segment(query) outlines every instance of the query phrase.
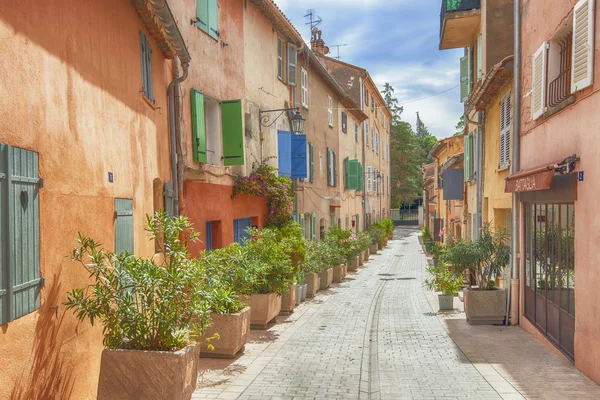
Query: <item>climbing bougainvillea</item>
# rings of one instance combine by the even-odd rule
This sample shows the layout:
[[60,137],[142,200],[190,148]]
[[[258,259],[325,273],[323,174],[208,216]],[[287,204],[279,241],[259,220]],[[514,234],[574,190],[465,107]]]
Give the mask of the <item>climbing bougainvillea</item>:
[[234,198],[243,194],[265,197],[268,199],[268,212],[266,216],[266,227],[280,227],[286,224],[291,218],[293,210],[293,205],[294,193],[291,178],[279,176],[277,168],[270,166],[264,163],[254,163],[252,172],[247,176],[239,177],[235,178],[232,197]]

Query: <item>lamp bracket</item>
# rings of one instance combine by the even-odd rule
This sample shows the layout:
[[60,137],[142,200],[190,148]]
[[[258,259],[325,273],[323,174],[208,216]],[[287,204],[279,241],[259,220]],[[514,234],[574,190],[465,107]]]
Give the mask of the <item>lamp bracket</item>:
[[[285,112],[290,111],[295,111],[299,112],[300,108],[299,107],[289,108],[267,110],[259,110],[259,118],[261,126],[265,127],[269,127],[273,125]],[[272,120],[268,113],[274,113],[279,111],[279,115]]]

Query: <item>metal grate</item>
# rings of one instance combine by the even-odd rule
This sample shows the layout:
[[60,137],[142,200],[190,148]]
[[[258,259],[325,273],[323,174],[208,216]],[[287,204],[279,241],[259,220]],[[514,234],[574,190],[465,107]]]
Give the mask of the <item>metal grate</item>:
[[555,107],[568,98],[571,92],[571,76],[572,54],[572,33],[570,33],[558,42],[560,49],[560,67],[558,76],[549,84],[548,105],[551,107]]

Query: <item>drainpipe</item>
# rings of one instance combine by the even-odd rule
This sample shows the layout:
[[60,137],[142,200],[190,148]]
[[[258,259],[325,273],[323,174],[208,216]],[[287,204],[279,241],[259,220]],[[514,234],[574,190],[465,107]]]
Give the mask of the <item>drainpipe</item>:
[[[520,153],[521,89],[521,25],[520,0],[515,0],[514,5],[514,82],[513,86],[514,92],[513,129],[511,171],[512,175],[520,170]],[[519,325],[519,296],[520,292],[519,273],[519,241],[520,203],[518,193],[513,193],[512,198],[512,216],[511,239],[512,254],[511,263],[511,280],[509,301],[510,317],[510,325]]]
[[484,119],[485,117],[483,112],[478,112],[477,139],[477,156],[476,161],[477,165],[476,188],[476,197],[475,230],[474,239],[478,239],[480,235],[480,229],[483,225],[482,224],[483,182],[482,175],[483,168],[482,155],[483,151]]
[[[172,173],[174,181],[174,194],[177,204],[173,209],[176,210],[175,214],[179,215],[183,214],[183,182],[184,162],[181,141],[181,126],[180,122],[181,106],[181,100],[179,84],[187,78],[188,74],[189,65],[182,63],[183,71],[183,75],[175,79],[170,83],[168,91],[169,95],[170,119],[172,166]],[[177,62],[174,60],[174,76],[179,75]]]
[[[364,121],[361,123],[362,127],[362,153],[363,175],[363,190],[362,194],[363,200],[363,225],[366,231],[367,225],[366,226],[367,218],[367,211],[366,207],[367,203],[367,190],[366,185],[364,185],[366,166],[366,158],[365,151],[366,153],[365,140],[365,125]],[[364,103],[361,98],[361,102]]]

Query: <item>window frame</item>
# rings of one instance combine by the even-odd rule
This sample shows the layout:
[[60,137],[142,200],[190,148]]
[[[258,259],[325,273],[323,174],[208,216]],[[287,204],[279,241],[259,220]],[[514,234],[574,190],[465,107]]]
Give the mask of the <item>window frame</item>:
[[304,108],[308,109],[309,105],[309,96],[308,79],[308,75],[307,71],[303,68],[301,68],[301,103]]
[[328,95],[328,123],[329,127],[333,127],[333,101],[331,97],[331,96]]
[[283,49],[284,45],[283,40],[278,34],[277,39],[277,77],[282,81],[284,80],[283,63]]
[[139,31],[140,37],[140,50],[142,73],[142,94],[151,104],[155,104],[153,89],[152,62],[152,49],[149,41],[145,33],[141,30]]

